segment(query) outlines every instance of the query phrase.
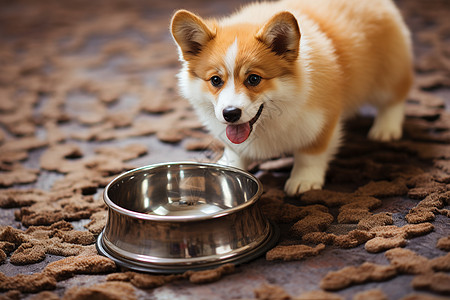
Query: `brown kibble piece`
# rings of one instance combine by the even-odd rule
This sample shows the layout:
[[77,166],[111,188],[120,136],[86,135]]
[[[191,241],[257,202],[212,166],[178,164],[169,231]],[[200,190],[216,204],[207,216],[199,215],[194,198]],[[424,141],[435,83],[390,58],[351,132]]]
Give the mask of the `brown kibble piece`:
[[414,294],[410,294],[400,299],[403,300],[448,300],[448,297],[441,297],[428,294],[424,294],[422,293],[420,294],[416,293]]
[[18,248],[11,256],[10,260],[12,264],[19,265],[23,265],[40,262],[44,260],[46,256],[46,248],[41,245],[34,245],[30,243],[22,243]]
[[295,300],[343,300],[345,299],[339,295],[328,292],[318,290],[316,291],[311,291],[304,293],[297,297],[295,297]]
[[426,185],[422,185],[418,187],[410,189],[408,193],[408,197],[412,199],[422,200],[426,197],[431,194],[444,192],[447,190],[445,184],[441,183],[438,183],[433,181]]
[[149,289],[161,286],[167,283],[172,282],[177,280],[189,278],[192,283],[204,283],[213,282],[218,280],[224,275],[228,274],[233,273],[235,269],[233,264],[226,264],[215,269],[208,270],[202,271],[188,271],[182,274],[176,275],[155,275],[133,272],[117,273],[109,274],[107,277],[107,281],[122,281],[129,282],[133,285],[139,288]]
[[122,148],[116,147],[100,147],[95,150],[96,153],[108,156],[117,158],[123,161],[126,161],[137,158],[148,153],[148,149],[145,145],[139,144],[130,144],[123,147]]
[[450,236],[446,236],[448,237],[443,237],[438,240],[437,244],[437,248],[438,248],[445,251],[450,251]]
[[24,151],[12,151],[8,152],[0,152],[0,163],[4,163],[11,164],[17,162],[22,161],[28,158],[28,152]]
[[446,255],[438,257],[431,259],[429,263],[430,263],[431,267],[434,271],[450,271],[450,253],[447,253]]
[[41,190],[35,189],[29,189],[25,190],[19,189],[8,189],[1,192],[0,195],[0,207],[5,208],[20,207],[25,206],[29,206],[37,202],[44,201],[48,199],[47,193]]
[[424,199],[417,205],[409,211],[405,218],[408,222],[413,224],[422,223],[428,221],[433,221],[435,218],[435,214],[439,213],[438,209],[441,208],[450,203],[450,191],[443,193],[435,193],[428,196]]
[[37,180],[39,172],[38,170],[30,169],[26,169],[20,166],[15,168],[12,171],[0,173],[0,186],[7,187],[12,186],[16,184],[23,184],[35,182]]
[[[28,207],[23,207],[17,217],[25,226],[50,225],[62,220],[78,220],[90,217],[93,213],[104,210],[105,204],[101,199],[95,199],[91,196],[85,196],[81,194],[83,190],[85,191],[89,191],[86,186],[82,187],[78,186],[77,184],[83,185],[83,182],[78,182],[72,186],[67,187],[68,191],[64,188],[47,194],[48,198],[43,201],[38,202]],[[77,192],[72,191],[72,188],[80,188]]]
[[134,286],[139,288],[148,289],[158,287],[170,282],[181,279],[186,278],[186,275],[155,275],[133,272],[127,272],[123,273],[115,273],[107,275],[107,281],[121,281],[130,282]]
[[369,230],[375,227],[387,225],[392,225],[393,223],[392,214],[387,212],[382,212],[384,213],[379,213],[365,218],[360,220],[358,224],[357,229],[362,230]]
[[0,264],[4,262],[5,261],[7,257],[6,253],[2,250],[0,248]]
[[407,242],[407,241],[403,236],[399,235],[398,236],[388,237],[376,237],[366,242],[365,247],[366,250],[371,253],[376,253],[384,251],[389,249],[406,246]]
[[268,284],[263,284],[263,285],[256,289],[254,291],[255,298],[259,300],[288,300],[292,299],[291,297],[281,286]]
[[399,196],[407,194],[408,190],[407,186],[403,180],[397,180],[392,182],[386,181],[372,181],[366,185],[359,188],[358,189],[355,194],[370,196],[377,197],[388,197]]
[[15,245],[12,243],[4,241],[0,241],[0,250],[4,251],[4,253],[8,254],[14,250],[15,249]]
[[366,209],[347,209],[342,211],[341,211],[338,216],[338,223],[343,224],[350,224],[357,223],[361,220],[370,217],[372,214]]
[[65,258],[61,260],[50,263],[44,269],[43,273],[53,277],[54,278],[59,281],[60,280],[74,276],[76,274],[93,274],[110,272],[115,270],[116,266],[114,262],[108,258],[98,255],[93,256],[78,256]]
[[1,146],[0,147],[0,153],[17,152],[27,151],[44,147],[48,144],[47,142],[42,140],[35,137],[22,137],[24,138],[13,139],[15,140],[10,140],[6,143]]
[[64,299],[69,300],[100,299],[119,300],[133,300],[137,299],[133,286],[131,284],[123,282],[107,282],[105,283],[98,284],[88,287],[74,287],[69,289],[64,295]]
[[356,196],[351,199],[351,202],[347,203],[340,207],[339,211],[364,209],[369,210],[371,210],[380,207],[383,203],[378,199],[371,196]]
[[0,300],[19,300],[23,298],[23,296],[20,291],[16,290],[12,290],[10,291],[9,291],[0,295]]
[[437,273],[420,275],[413,278],[412,282],[412,286],[416,289],[422,289],[429,290],[434,292],[446,294],[450,294],[450,275],[440,272]]
[[60,299],[58,295],[56,293],[48,291],[44,291],[30,297],[29,300],[58,300]]
[[371,239],[373,236],[373,234],[369,232],[358,230],[353,230],[348,233],[348,234],[336,236],[335,241],[334,239],[334,244],[342,248],[351,248],[356,247]]
[[266,253],[266,260],[281,260],[285,261],[300,260],[306,257],[314,256],[318,255],[321,251],[325,249],[325,244],[320,244],[315,247],[311,247],[304,245],[277,246]]
[[219,280],[224,275],[230,274],[235,272],[235,268],[234,264],[226,264],[224,265],[214,269],[201,271],[197,271],[190,273],[189,274],[189,281],[196,284],[214,282]]
[[348,203],[352,195],[348,193],[337,192],[328,190],[312,190],[304,193],[301,197],[301,202],[307,204],[323,204],[328,207],[332,207],[344,205]]
[[370,240],[366,243],[365,248],[368,252],[375,253],[383,251],[389,249],[399,247],[404,247],[407,243],[407,239],[426,234],[434,230],[434,226],[430,223],[422,223],[420,224],[414,224],[406,225],[402,227],[398,227],[393,225],[389,226],[380,226],[372,228],[370,232],[375,234],[375,238]]
[[339,290],[347,287],[354,284],[359,284],[370,281],[382,281],[391,278],[397,274],[396,268],[392,266],[387,266],[377,265],[372,263],[366,262],[361,265],[356,267],[352,266],[350,267],[346,267],[338,271],[330,272],[322,279],[320,283],[320,287],[326,290]]
[[376,289],[372,289],[374,290],[370,290],[362,292],[357,293],[353,298],[353,300],[388,300],[388,298],[383,292],[383,291]]
[[29,275],[25,275],[21,274],[11,277],[6,276],[0,272],[0,291],[15,290],[25,293],[35,293],[44,290],[51,290],[56,288],[57,283],[54,277],[44,274],[40,273],[36,273]]
[[82,167],[79,161],[71,160],[69,159],[82,158],[83,154],[79,146],[74,144],[58,144],[49,148],[42,154],[40,158],[40,162],[41,168],[51,171],[57,171],[63,173],[67,173],[67,172],[82,168]]
[[71,230],[73,231],[57,231],[54,235],[55,237],[59,237],[63,242],[72,243],[70,244],[89,245],[95,243],[95,239],[94,235],[90,232],[86,231],[75,231]]
[[323,243],[329,245],[335,245],[342,248],[351,248],[356,247],[362,244],[371,239],[375,236],[374,234],[366,231],[357,230],[353,230],[348,233],[343,235],[336,235],[331,233],[321,232],[314,232],[304,235],[302,239],[306,242],[315,243]]
[[385,254],[392,266],[396,268],[399,272],[409,274],[419,274],[430,273],[432,270],[427,258],[421,256],[410,250],[406,249],[399,248],[395,248],[387,251]]
[[106,210],[103,211],[100,211],[93,214],[92,214],[90,218],[92,220],[87,224],[84,227],[89,230],[89,231],[95,235],[99,235],[105,226],[106,224],[108,214]]
[[450,145],[434,143],[416,142],[407,141],[403,141],[396,144],[399,149],[407,149],[413,152],[421,158],[426,160],[433,159],[446,159],[450,158]]
[[321,210],[316,209],[310,212],[307,216],[300,220],[295,223],[291,228],[292,233],[300,237],[308,233],[312,232],[323,231],[333,222],[334,218],[330,213],[321,211]]

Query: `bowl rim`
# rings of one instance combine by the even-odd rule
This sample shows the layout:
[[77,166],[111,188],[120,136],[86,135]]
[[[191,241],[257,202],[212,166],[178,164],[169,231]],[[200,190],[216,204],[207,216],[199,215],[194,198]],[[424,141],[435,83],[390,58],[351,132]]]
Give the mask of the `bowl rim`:
[[[127,171],[114,178],[105,188],[103,192],[103,199],[108,208],[113,210],[120,214],[128,216],[133,218],[152,221],[171,222],[187,222],[198,221],[217,218],[235,213],[255,204],[261,196],[263,192],[262,184],[259,179],[252,174],[244,170],[234,167],[213,163],[207,163],[187,161],[176,162],[158,163],[144,166]],[[252,197],[245,202],[237,206],[225,209],[218,212],[206,215],[178,216],[170,216],[152,215],[127,209],[116,204],[108,197],[108,192],[111,186],[124,177],[141,171],[145,169],[150,170],[163,167],[175,166],[178,165],[187,165],[212,168],[211,167],[234,172],[239,173],[249,178],[257,184],[257,191]]]

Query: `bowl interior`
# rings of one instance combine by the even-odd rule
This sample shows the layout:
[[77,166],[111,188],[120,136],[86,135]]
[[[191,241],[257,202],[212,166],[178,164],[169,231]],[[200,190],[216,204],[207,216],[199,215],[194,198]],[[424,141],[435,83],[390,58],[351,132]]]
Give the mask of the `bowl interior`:
[[140,213],[163,216],[202,216],[216,214],[228,209],[237,207],[250,201],[254,201],[254,197],[260,188],[258,181],[248,174],[234,169],[212,165],[192,164],[169,164],[142,168],[124,174],[113,181],[105,191],[106,196],[116,205],[125,209]]

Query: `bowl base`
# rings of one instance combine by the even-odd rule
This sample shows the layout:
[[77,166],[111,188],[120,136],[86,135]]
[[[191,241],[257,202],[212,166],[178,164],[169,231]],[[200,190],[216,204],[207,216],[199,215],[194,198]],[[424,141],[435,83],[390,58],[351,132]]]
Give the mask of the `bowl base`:
[[96,244],[97,251],[102,255],[107,257],[114,261],[120,267],[137,271],[162,274],[166,274],[183,273],[190,270],[196,271],[199,270],[213,269],[225,264],[232,263],[236,265],[248,262],[261,256],[276,245],[280,235],[278,226],[269,221],[269,233],[266,239],[259,245],[255,248],[236,256],[211,262],[192,265],[160,265],[136,260],[132,260],[122,257],[118,257],[108,250],[107,246],[105,246],[103,239],[103,230],[98,237]]

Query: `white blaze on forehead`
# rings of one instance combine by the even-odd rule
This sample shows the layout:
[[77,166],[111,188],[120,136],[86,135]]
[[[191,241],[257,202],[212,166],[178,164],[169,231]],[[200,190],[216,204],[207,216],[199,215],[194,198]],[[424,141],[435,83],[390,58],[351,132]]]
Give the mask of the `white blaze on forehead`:
[[234,75],[233,77],[235,67],[236,59],[238,52],[238,43],[237,38],[236,38],[232,45],[229,47],[226,53],[224,61],[225,62],[225,66],[230,77],[230,80],[234,79]]

